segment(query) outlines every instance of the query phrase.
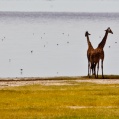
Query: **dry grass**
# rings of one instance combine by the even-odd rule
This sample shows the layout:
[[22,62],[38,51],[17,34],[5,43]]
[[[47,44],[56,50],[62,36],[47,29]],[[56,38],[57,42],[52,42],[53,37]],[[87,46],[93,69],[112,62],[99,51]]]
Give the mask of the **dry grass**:
[[100,85],[102,84],[84,83],[71,81],[67,81],[73,85],[46,85],[48,86],[42,85],[33,85],[17,87],[12,87],[4,88],[0,90],[0,118],[5,119],[22,119],[26,118],[35,119],[65,119],[80,119],[78,118],[85,119],[89,118],[94,119],[101,119],[99,118],[107,119],[111,118],[109,119],[115,118],[113,119],[119,118],[119,84],[106,84]]

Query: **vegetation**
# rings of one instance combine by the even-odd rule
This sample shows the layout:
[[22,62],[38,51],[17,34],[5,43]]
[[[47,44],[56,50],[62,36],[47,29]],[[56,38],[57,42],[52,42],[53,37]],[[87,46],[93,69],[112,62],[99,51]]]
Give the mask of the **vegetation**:
[[[92,79],[96,79],[95,78],[94,74],[93,76],[90,76],[90,78],[87,76],[82,76],[68,77],[69,76],[63,77],[65,76],[61,77],[42,77],[44,78],[40,77],[42,78],[38,77],[33,77],[29,78],[31,77],[26,78],[28,77],[24,78],[25,77],[21,78],[15,78],[17,79],[11,78],[6,79],[4,78],[0,78],[0,81],[14,81],[15,80],[20,81],[18,80],[23,81],[30,81],[34,80],[32,81],[43,80],[78,80],[76,79],[80,80],[78,79],[83,80]],[[119,79],[119,75],[104,75],[104,79]],[[102,79],[102,75],[98,75],[98,79]]]
[[119,118],[119,85],[117,84],[108,84],[110,85],[105,84],[101,85],[102,84],[85,83],[81,83],[70,81],[71,82],[69,83],[74,85],[55,86],[51,86],[35,85],[16,87],[12,87],[0,89],[0,118],[3,119],[27,119],[25,118],[32,119],[80,119],[78,118],[85,119],[89,118],[94,119],[114,119]]
[[[119,79],[119,75],[104,75],[104,79]],[[82,76],[81,78],[85,79],[89,79],[89,78],[88,76]],[[102,75],[98,75],[98,79],[101,79],[102,77]],[[89,77],[92,79],[95,79],[95,76],[93,76]]]

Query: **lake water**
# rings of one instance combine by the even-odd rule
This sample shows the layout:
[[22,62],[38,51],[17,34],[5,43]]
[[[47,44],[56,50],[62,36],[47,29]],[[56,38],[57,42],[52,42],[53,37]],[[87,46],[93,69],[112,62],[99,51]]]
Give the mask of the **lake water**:
[[[114,34],[109,34],[107,40],[104,50],[105,51],[104,68],[104,74],[119,74],[119,54],[118,56],[119,48],[119,13],[81,13],[59,12],[60,13],[54,12],[12,12],[0,12],[0,77],[39,77],[62,76],[78,76],[87,75],[88,68],[87,55],[87,40],[85,36],[85,31],[89,30],[90,36],[90,40],[95,49],[102,39],[105,33],[104,29],[105,31],[109,27],[111,28]],[[101,66],[99,72],[101,75]]]

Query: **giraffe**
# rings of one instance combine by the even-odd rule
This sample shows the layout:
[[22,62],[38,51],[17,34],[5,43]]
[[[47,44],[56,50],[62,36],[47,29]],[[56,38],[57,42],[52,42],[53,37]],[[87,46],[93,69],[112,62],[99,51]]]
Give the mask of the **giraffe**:
[[[109,26],[105,31],[106,31],[104,36],[101,42],[99,43],[97,48],[92,51],[91,52],[90,58],[91,64],[94,64],[94,71],[95,77],[96,77],[98,78],[99,64],[100,59],[101,61],[102,75],[102,78],[104,78],[103,72],[103,68],[104,54],[104,50],[103,49],[106,43],[107,38],[108,34],[109,33],[113,34],[112,30],[111,30]],[[97,76],[96,75],[95,70],[97,64]]]
[[93,72],[93,67],[91,67],[90,60],[90,54],[93,49],[94,51],[94,49],[89,39],[89,35],[92,35],[88,33],[88,31],[85,32],[85,37],[87,37],[87,41],[88,45],[87,53],[88,65],[88,76],[90,79],[91,70],[92,68],[92,74]]

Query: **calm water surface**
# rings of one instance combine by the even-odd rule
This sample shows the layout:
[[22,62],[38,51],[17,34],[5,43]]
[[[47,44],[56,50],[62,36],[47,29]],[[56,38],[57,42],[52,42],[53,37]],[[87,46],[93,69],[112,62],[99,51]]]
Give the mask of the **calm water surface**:
[[[22,12],[0,12],[0,77],[38,77],[61,76],[76,76],[87,75],[87,55],[86,57],[87,51],[87,40],[84,34],[87,29],[91,35],[90,40],[95,49],[98,44],[102,39],[108,26],[110,27],[115,34],[109,34],[107,40],[104,50],[105,51],[104,68],[104,74],[119,74],[119,54],[118,56],[119,48],[119,13],[58,13],[36,12],[28,12],[30,13]],[[101,69],[100,72],[101,74]]]

